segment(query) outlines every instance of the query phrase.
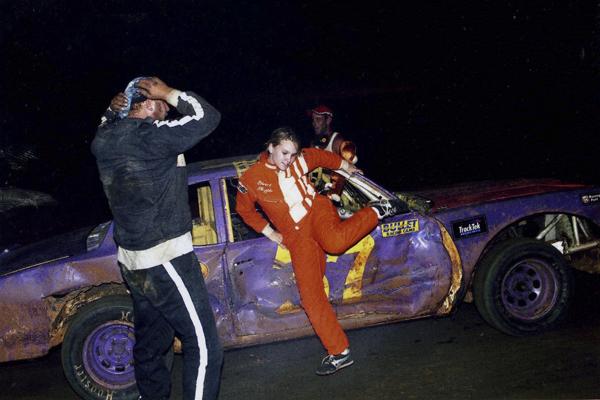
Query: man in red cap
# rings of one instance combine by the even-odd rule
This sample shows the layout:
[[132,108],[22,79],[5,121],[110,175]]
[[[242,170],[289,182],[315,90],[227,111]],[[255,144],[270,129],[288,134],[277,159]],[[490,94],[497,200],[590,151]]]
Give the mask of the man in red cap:
[[[309,111],[315,135],[311,142],[311,146],[317,148],[332,152],[338,155],[352,164],[356,164],[358,159],[356,153],[356,145],[350,141],[345,140],[339,132],[335,132],[332,127],[333,117],[333,111],[327,105],[320,105]],[[341,193],[345,183],[345,179],[340,175],[331,171],[325,171],[324,175],[321,170],[313,178],[318,189],[327,193],[332,200],[339,202]]]

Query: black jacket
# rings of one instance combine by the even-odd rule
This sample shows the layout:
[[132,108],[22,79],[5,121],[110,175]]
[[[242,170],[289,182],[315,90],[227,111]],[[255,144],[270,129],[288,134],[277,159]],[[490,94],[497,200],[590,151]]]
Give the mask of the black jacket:
[[145,119],[126,118],[114,121],[116,114],[109,110],[104,115],[91,146],[92,151],[96,158],[100,176],[114,219],[114,239],[119,246],[129,250],[144,250],[181,235],[191,230],[191,219],[188,201],[186,166],[177,166],[178,155],[189,149],[213,131],[220,122],[220,113],[202,98],[191,92],[181,92],[176,109],[184,116],[176,120],[156,121],[149,118]]

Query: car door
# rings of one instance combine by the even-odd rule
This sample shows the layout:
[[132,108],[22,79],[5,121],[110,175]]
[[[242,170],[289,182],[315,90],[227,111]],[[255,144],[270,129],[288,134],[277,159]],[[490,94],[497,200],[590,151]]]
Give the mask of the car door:
[[209,298],[220,337],[226,342],[235,336],[230,316],[231,312],[227,299],[225,285],[225,278],[223,269],[225,245],[227,237],[223,222],[223,204],[218,180],[212,180],[195,183],[189,186],[188,194],[192,219],[192,234],[194,250],[198,260],[209,294]]
[[[455,299],[456,292],[460,287],[462,276],[459,256],[454,243],[442,224],[432,216],[410,209],[407,204],[404,211],[393,217],[384,219],[369,235],[339,257],[328,256],[327,273],[330,300],[335,304],[339,318],[349,317],[359,321],[361,316],[376,321],[380,316],[382,320],[412,318],[422,315],[447,312]],[[396,198],[393,194],[363,176],[355,175],[346,182],[342,196],[342,205],[346,211],[341,215],[346,215],[366,205],[368,201],[383,198]]]
[[310,327],[309,321],[300,307],[299,297],[288,251],[280,247],[245,224],[235,210],[235,198],[237,190],[237,177],[232,177],[223,181],[223,192],[228,201],[226,211],[229,229],[229,238],[225,252],[231,306],[235,331],[239,336],[279,333],[285,336],[285,332]]
[[432,217],[410,211],[380,222],[376,229],[353,249],[328,264],[330,287],[330,297],[336,306],[338,318],[364,316],[377,319],[376,314],[383,318],[406,319],[443,312],[449,297],[460,285],[461,271],[457,252],[451,239],[442,226]]

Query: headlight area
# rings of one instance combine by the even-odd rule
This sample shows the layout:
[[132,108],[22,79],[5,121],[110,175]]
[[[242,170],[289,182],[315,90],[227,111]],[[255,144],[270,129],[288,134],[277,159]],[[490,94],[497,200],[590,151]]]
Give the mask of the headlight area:
[[86,242],[87,252],[97,249],[103,241],[110,227],[111,221],[107,221],[98,225],[91,231],[87,237]]

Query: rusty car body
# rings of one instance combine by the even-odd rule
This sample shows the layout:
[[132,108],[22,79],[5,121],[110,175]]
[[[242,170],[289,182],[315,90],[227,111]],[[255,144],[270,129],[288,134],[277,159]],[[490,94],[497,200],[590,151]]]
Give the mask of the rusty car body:
[[[450,313],[461,300],[473,298],[483,317],[496,328],[513,335],[534,333],[550,328],[564,318],[572,292],[570,268],[597,272],[600,216],[600,188],[581,184],[568,184],[551,180],[524,180],[467,184],[416,193],[392,193],[363,176],[350,176],[344,190],[340,214],[343,218],[373,199],[399,197],[406,206],[402,213],[381,221],[380,225],[344,254],[328,255],[324,287],[345,329]],[[63,364],[67,378],[80,397],[91,399],[136,398],[131,350],[133,343],[133,311],[116,262],[116,247],[112,237],[112,222],[106,222],[90,230],[82,230],[10,251],[0,255],[0,362],[40,357],[62,343]],[[235,212],[235,196],[238,176],[256,160],[254,155],[196,163],[188,166],[190,203],[192,211],[194,245],[207,286],[222,343],[229,348],[282,340],[313,334],[310,324],[301,308],[288,252],[246,226]]]

